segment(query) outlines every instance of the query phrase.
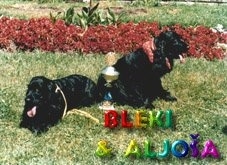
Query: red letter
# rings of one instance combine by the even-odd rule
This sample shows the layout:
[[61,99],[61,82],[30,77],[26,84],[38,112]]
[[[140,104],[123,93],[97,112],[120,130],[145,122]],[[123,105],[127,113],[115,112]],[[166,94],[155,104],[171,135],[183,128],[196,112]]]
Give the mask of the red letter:
[[133,123],[128,122],[127,119],[127,112],[128,111],[124,110],[121,112],[121,116],[122,120],[121,118],[122,122],[122,127],[129,128],[131,128],[133,125]]
[[112,128],[117,127],[118,123],[117,119],[118,115],[118,113],[116,111],[112,110],[108,111],[105,111],[105,117],[104,115],[105,122],[104,126],[107,127]]

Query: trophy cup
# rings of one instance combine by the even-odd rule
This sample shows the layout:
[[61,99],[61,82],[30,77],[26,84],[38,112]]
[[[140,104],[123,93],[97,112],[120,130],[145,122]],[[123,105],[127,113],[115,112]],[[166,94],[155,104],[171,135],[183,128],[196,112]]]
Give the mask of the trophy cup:
[[103,77],[106,81],[105,87],[106,85],[107,89],[107,90],[104,96],[104,100],[99,107],[100,109],[107,110],[114,110],[114,106],[112,100],[111,91],[110,93],[110,88],[112,87],[111,83],[116,80],[118,79],[119,74],[112,65],[114,65],[116,62],[115,54],[111,52],[106,55],[106,59],[107,67],[103,69],[101,73]]

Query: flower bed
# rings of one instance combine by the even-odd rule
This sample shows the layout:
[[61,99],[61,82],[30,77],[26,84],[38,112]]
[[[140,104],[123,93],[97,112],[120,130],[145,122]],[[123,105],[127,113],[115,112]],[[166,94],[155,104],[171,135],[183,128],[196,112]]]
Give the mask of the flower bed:
[[188,52],[188,56],[201,57],[211,60],[215,58],[220,59],[224,58],[224,51],[220,48],[217,47],[217,43],[227,43],[227,34],[216,33],[204,26],[199,26],[195,28],[191,27],[185,28],[179,25],[175,25],[170,27],[162,27],[156,22],[150,23],[146,22],[142,22],[138,24],[132,23],[123,23],[116,26],[101,26],[101,25],[89,27],[86,32],[80,27],[72,25],[67,26],[62,20],[59,20],[54,23],[48,18],[43,18],[26,20],[12,19],[3,16],[0,20],[0,48],[10,50],[13,43],[18,50],[31,51],[35,49],[41,49],[41,50],[54,52],[59,51],[65,52],[70,51],[79,51],[85,53],[106,53],[112,51],[123,54],[133,51],[139,47],[152,36],[156,36],[161,32],[170,29],[174,30],[183,37],[190,47]]

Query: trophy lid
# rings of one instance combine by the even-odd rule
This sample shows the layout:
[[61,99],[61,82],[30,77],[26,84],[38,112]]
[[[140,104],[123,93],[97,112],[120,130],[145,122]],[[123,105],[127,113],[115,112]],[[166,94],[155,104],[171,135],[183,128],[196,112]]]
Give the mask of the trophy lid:
[[102,74],[107,75],[114,76],[118,76],[119,75],[119,71],[118,73],[113,66],[107,66],[102,72]]

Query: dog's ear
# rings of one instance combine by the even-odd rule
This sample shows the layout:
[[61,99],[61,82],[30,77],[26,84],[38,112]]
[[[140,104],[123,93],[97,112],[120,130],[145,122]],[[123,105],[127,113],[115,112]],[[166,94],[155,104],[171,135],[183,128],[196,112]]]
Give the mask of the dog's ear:
[[160,57],[166,54],[166,51],[169,51],[167,50],[168,44],[164,38],[164,36],[162,36],[155,39],[156,50],[157,48],[156,53],[156,54],[160,55],[158,56]]
[[159,37],[158,35],[158,40],[161,42],[165,41],[166,45],[164,46],[169,46],[167,45],[171,44],[171,42],[177,38],[178,38],[178,36],[175,32],[169,31],[164,32],[160,33]]
[[167,45],[168,47],[168,38],[166,34],[166,32],[163,32],[159,34],[160,35],[155,38],[155,43],[156,47],[162,50],[162,49],[166,48]]

